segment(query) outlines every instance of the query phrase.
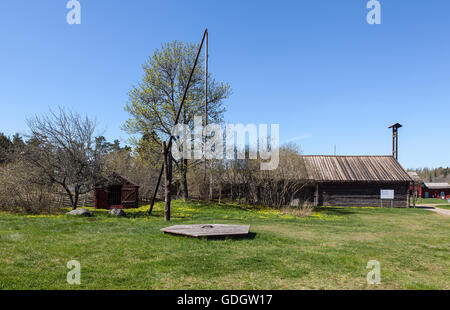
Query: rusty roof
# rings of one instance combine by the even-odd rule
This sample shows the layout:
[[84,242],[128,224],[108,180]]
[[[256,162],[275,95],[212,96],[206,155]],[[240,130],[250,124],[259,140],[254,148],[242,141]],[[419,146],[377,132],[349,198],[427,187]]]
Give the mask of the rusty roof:
[[356,181],[373,182],[411,182],[412,180],[408,174],[394,157],[390,156],[337,156],[315,155],[303,155],[309,180],[320,182],[336,181],[334,182],[352,182]]

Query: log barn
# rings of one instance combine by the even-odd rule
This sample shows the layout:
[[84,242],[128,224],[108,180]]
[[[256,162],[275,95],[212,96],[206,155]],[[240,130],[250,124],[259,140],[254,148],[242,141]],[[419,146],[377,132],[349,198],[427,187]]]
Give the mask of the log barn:
[[137,208],[139,200],[139,186],[130,181],[126,178],[117,174],[112,174],[108,179],[104,181],[104,185],[96,187],[94,191],[94,205],[96,209],[118,209]]
[[[409,190],[412,179],[393,156],[335,156],[311,155],[309,156],[302,156],[304,160],[308,181],[308,186],[305,187],[304,192],[309,201],[313,202],[315,206],[369,206],[378,207],[382,205],[388,207],[409,207],[409,203],[410,199]],[[385,201],[380,199],[380,194],[381,190],[394,190],[394,199]]]

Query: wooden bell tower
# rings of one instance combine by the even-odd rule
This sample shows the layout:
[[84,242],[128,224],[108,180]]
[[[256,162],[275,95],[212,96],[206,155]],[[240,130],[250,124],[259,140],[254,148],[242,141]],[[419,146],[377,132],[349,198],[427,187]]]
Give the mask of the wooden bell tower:
[[393,142],[392,151],[392,155],[397,161],[398,159],[398,129],[404,126],[400,125],[402,124],[396,123],[388,128],[393,128]]

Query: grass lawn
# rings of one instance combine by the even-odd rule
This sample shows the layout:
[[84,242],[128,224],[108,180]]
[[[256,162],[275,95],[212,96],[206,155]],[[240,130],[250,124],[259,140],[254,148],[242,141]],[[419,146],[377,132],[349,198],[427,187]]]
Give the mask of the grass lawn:
[[[417,198],[416,201],[416,205],[425,204],[444,204],[448,203],[447,199],[443,200],[438,198]],[[411,201],[411,207],[412,205],[412,199]]]
[[[359,208],[320,208],[309,218],[296,218],[268,208],[245,208],[234,205],[209,205],[196,202],[184,203],[177,201],[173,203],[173,221],[169,224],[210,223],[224,223],[251,224],[251,238],[212,240],[166,235],[158,230],[167,226],[162,217],[162,204],[157,204],[155,216],[145,217],[145,208],[129,211],[127,218],[108,217],[107,211],[94,211],[95,217],[81,218],[63,215],[49,216],[31,216],[0,214],[0,289],[373,289],[450,289],[450,218],[423,209]],[[67,263],[70,259],[81,262],[81,285],[72,286],[66,283]],[[378,260],[381,264],[381,285],[368,285],[366,280],[368,260]]]
[[436,207],[444,209],[450,209],[450,204],[446,204],[448,205],[437,205]]

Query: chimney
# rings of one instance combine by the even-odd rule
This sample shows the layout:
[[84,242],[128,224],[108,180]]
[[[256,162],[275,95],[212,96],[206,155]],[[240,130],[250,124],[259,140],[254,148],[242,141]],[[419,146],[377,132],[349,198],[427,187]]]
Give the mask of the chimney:
[[397,123],[389,127],[393,129],[393,142],[392,151],[392,155],[397,161],[398,159],[398,128],[404,127],[401,124]]

